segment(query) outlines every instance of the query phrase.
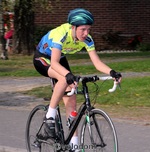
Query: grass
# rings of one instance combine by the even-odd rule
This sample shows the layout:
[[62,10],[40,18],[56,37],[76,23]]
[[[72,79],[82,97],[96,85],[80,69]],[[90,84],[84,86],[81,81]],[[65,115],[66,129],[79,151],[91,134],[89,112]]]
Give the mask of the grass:
[[39,76],[40,76],[34,68],[32,60],[33,57],[32,56],[28,56],[18,55],[16,56],[11,56],[10,55],[9,60],[0,60],[0,76],[9,76],[22,77]]
[[[108,93],[108,89],[112,86],[112,81],[106,81],[105,83],[99,82],[97,83],[100,88],[100,92],[99,92],[96,104],[97,107],[100,107],[110,114],[115,117],[128,117],[128,119],[139,119],[146,120],[150,119],[150,109],[149,111],[150,103],[149,95],[150,89],[149,84],[150,80],[150,76],[143,77],[137,77],[123,78],[122,84],[122,90],[118,90],[112,94]],[[99,54],[101,57],[101,59],[114,69],[116,69],[122,72],[150,72],[150,52],[138,52],[136,53],[128,53],[106,54]],[[32,60],[32,56],[26,56],[19,55],[15,56],[10,56],[10,60],[0,60],[0,77],[5,77],[9,76],[22,77],[41,76],[36,71],[33,66]],[[78,75],[95,74],[99,74],[90,62],[89,58],[87,54],[79,54],[77,55],[67,56],[71,65],[72,72]],[[39,97],[51,97],[50,85],[46,87],[42,87],[33,89],[24,93]],[[94,99],[95,95],[95,87],[92,83],[89,86],[89,92],[91,92],[91,98]],[[78,103],[80,104],[84,101],[83,97],[79,95],[77,101],[81,101]],[[78,66],[76,63],[78,60]]]
[[[135,58],[141,57],[139,58],[144,57],[150,56],[150,52],[135,52],[133,53],[103,53],[98,55],[102,58],[108,58],[112,59],[119,58],[132,58],[137,57]],[[67,55],[69,59],[69,60],[84,59],[89,59],[89,58],[88,54],[76,54],[72,55]]]
[[[117,69],[118,71],[125,72],[146,72],[150,71],[150,59],[142,59],[144,60],[136,61],[126,61],[114,63],[110,63],[106,64],[108,65],[114,69]],[[80,65],[72,66],[72,70],[74,73],[83,75],[88,74],[99,73],[94,67],[93,69],[93,65],[82,65],[84,64]]]
[[[150,62],[149,58],[150,56],[150,52],[138,52],[136,53],[128,53],[104,54],[99,54],[99,55],[104,62],[106,61],[109,61],[113,59],[114,62],[110,63],[108,62],[108,65],[114,69],[116,69],[122,72],[127,72],[131,71],[138,72],[145,72],[150,71]],[[8,76],[23,77],[40,76],[40,75],[34,68],[32,61],[33,56],[26,56],[18,55],[16,56],[10,56],[10,59],[6,61],[7,60],[0,60],[0,76]],[[93,66],[90,62],[89,57],[87,54],[76,54],[74,55],[68,55],[67,57],[71,64],[73,64],[72,68],[73,73],[84,75],[89,74],[98,73],[98,72]],[[130,61],[122,61],[120,60],[125,58],[128,59],[136,59],[138,60]],[[117,60],[119,57],[120,61],[116,62],[115,60]],[[78,61],[78,65],[76,65],[76,61]],[[140,56],[140,61],[139,59]],[[89,64],[84,64],[87,63]]]
[[[122,87],[122,89],[121,90],[117,89],[117,91],[113,93],[110,93],[109,94],[108,89],[112,87],[113,83],[112,81],[105,81],[104,83],[99,81],[99,82],[95,83],[99,86],[98,96],[96,97],[98,97],[96,101],[98,104],[105,105],[118,105],[126,107],[135,107],[133,106],[140,107],[144,107],[142,106],[150,107],[150,102],[149,95],[150,89],[149,87],[150,77],[145,77],[143,78],[134,78],[136,79],[128,78],[124,79],[121,85]],[[32,90],[27,92],[28,94],[37,96],[38,97],[50,97],[52,92],[50,90],[50,86],[45,86],[47,87],[43,87],[32,89]],[[91,83],[87,85],[89,86],[89,88],[90,96],[91,94],[91,99],[95,100],[95,95],[97,95],[95,84]],[[83,102],[84,98],[80,95],[77,96],[79,102]],[[81,86],[79,84],[79,90]]]
[[[100,108],[107,112],[112,117],[131,120],[137,120],[142,122],[144,121],[149,122],[150,118],[150,109],[149,111],[150,106],[150,102],[149,95],[150,89],[149,87],[150,77],[139,77],[135,78],[125,78],[122,82],[121,86],[123,86],[121,90],[117,89],[114,93],[109,93],[108,90],[112,85],[112,81],[106,81],[103,83],[99,81],[98,83],[97,83],[100,89],[98,93],[99,94],[96,94],[95,84],[88,84],[89,88],[90,96],[92,100],[92,105],[95,101],[95,95],[97,95],[97,97],[95,106],[96,108]],[[52,93],[50,87],[51,86],[48,86],[44,87],[36,88],[26,92],[25,93],[33,96],[50,98],[48,97],[50,97]],[[84,99],[82,95],[77,95],[78,106],[80,106]],[[79,87],[80,89],[80,84]]]

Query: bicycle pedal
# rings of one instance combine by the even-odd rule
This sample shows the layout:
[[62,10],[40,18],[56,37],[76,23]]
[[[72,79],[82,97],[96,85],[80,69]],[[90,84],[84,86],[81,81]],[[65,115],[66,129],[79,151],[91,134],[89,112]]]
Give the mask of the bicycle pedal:
[[59,152],[61,149],[62,148],[60,143],[54,143],[53,145],[55,150]]
[[37,141],[33,141],[35,142],[31,145],[37,148],[40,148],[41,146],[41,144]]

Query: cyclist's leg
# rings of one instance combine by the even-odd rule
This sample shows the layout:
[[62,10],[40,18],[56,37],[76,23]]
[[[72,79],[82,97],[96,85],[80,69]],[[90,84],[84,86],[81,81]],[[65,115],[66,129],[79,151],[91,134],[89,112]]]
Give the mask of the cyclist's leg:
[[36,70],[42,75],[48,77],[55,78],[57,79],[57,83],[55,85],[52,96],[50,102],[50,109],[48,111],[48,115],[45,116],[48,118],[50,116],[54,118],[55,118],[56,111],[55,109],[57,106],[59,102],[62,98],[62,96],[63,96],[66,89],[67,85],[65,78],[52,69],[51,70],[50,63],[50,57],[40,53],[37,51],[36,51],[33,59],[34,65]]
[[[53,108],[57,106],[58,103],[61,99],[63,96],[63,100],[66,108],[66,116],[68,119],[68,117],[71,112],[72,111],[76,110],[76,95],[71,96],[71,97],[64,95],[64,91],[69,91],[71,90],[70,87],[67,87],[66,80],[64,80],[65,78],[60,75],[53,70],[53,72],[51,68],[49,68],[48,73],[51,73],[49,74],[52,78],[53,77],[57,78],[58,81],[57,82],[55,85],[55,86],[51,100],[50,106]],[[60,60],[60,64],[62,65],[70,71],[70,68],[66,59],[67,58],[63,58]],[[61,94],[60,96],[59,98],[59,94]],[[56,94],[58,95],[55,95]],[[54,101],[56,102],[53,102]]]
[[[67,87],[68,86],[66,82],[65,77],[62,76],[55,71],[50,67],[50,57],[47,56],[36,51],[35,55],[34,56],[34,60],[33,58],[35,68],[40,74],[44,76],[53,78],[57,79],[57,83],[55,85],[51,99],[50,106],[52,108],[57,108],[55,107],[59,104],[58,103],[62,98]],[[69,70],[70,70],[68,63],[65,57],[64,57],[60,59],[60,64],[64,65],[63,66]]]
[[[66,78],[60,75],[56,72],[53,69],[49,68],[48,73],[49,76],[57,79],[57,83],[55,85],[53,93],[51,100],[50,106],[53,108],[57,106],[58,103],[62,98],[63,97],[64,102],[67,109],[66,112],[66,116],[68,117],[71,111],[76,109],[76,97],[74,95],[70,97],[66,96],[64,96],[64,92],[66,91],[70,91],[71,90],[70,87],[66,87],[68,86],[66,83]],[[70,69],[67,59],[64,57],[63,56],[60,60],[60,64],[70,71]]]
[[[76,95],[73,95],[69,97],[69,96],[64,95],[63,97],[64,105],[65,103],[66,113],[66,118],[67,120],[69,116],[72,111],[76,110]],[[73,136],[70,142],[71,146],[74,147],[74,145],[78,145],[78,136],[77,129]],[[64,66],[64,67],[70,71],[71,71],[70,67],[66,58],[63,58],[60,60],[60,64]],[[67,87],[66,91],[70,91],[70,89],[71,88]]]
[[[57,79],[58,80],[57,83],[56,83],[54,88],[52,98],[51,96],[50,107],[47,115],[50,114],[49,116],[50,116],[52,112],[52,108],[54,109],[57,105],[58,103],[62,98],[63,97],[63,99],[66,109],[66,118],[68,118],[68,117],[72,111],[76,110],[76,95],[70,96],[72,97],[66,96],[62,96],[64,95],[65,90],[66,91],[70,91],[70,87],[67,87],[66,81],[65,79],[64,81],[65,77],[63,77],[57,73],[53,70],[53,72],[51,68],[49,68],[48,72],[49,76]],[[78,138],[77,131],[76,131],[73,136],[70,143],[73,148],[75,146],[73,145],[78,145]],[[70,68],[67,60],[64,56],[62,59],[61,57],[60,64],[70,71]]]
[[[76,95],[73,95],[69,97],[70,96],[65,95],[64,94],[63,99],[66,109],[66,118],[68,118],[71,112],[75,110],[76,110]],[[70,71],[71,71],[70,67],[66,58],[61,58],[60,63],[62,65],[67,69]],[[70,91],[71,90],[69,86],[68,88],[67,86],[66,91]]]
[[[57,83],[55,85],[51,99],[50,106],[50,107],[55,108],[58,104],[58,103],[62,98],[64,94],[65,90],[68,91],[71,89],[69,87],[67,88],[66,78],[62,76],[52,69],[51,70],[50,63],[50,57],[47,56],[38,52],[36,52],[34,56],[34,65],[36,69],[40,74],[44,76],[53,78],[57,79]],[[70,69],[67,59],[64,57],[63,56],[60,60],[60,64],[70,71]],[[66,100],[65,104],[66,103],[68,103],[67,100],[70,98],[66,97],[63,99]],[[74,105],[73,108],[74,110]],[[69,115],[68,113],[67,116]]]
[[[50,106],[51,107],[53,108],[57,106],[57,104],[55,103],[57,103],[61,100],[62,96],[63,96],[63,99],[65,105],[66,111],[66,119],[67,119],[71,112],[75,110],[76,110],[76,95],[70,96],[71,97],[63,95],[64,94],[64,91],[69,91],[71,90],[70,87],[64,86],[67,85],[62,83],[65,82],[66,84],[66,80],[64,80],[64,77],[60,78],[60,75],[59,75],[53,71],[51,70],[53,69],[49,69],[48,73],[51,73],[49,74],[52,78],[53,77],[57,78],[58,82],[55,85],[54,91],[51,99]],[[70,71],[71,71],[67,60],[66,57],[62,57],[60,60],[60,64]],[[77,130],[74,134],[73,139],[72,137],[71,142],[70,144],[77,145],[78,143],[78,141]],[[60,97],[58,96],[59,94],[60,93]],[[62,92],[58,92],[58,91],[62,91]]]
[[[47,118],[51,117],[55,118],[56,112],[55,108],[56,108],[59,102],[62,98],[62,96],[66,107],[66,116],[68,117],[71,111],[76,109],[76,99],[75,95],[74,95],[70,97],[63,97],[65,90],[67,91],[71,90],[70,89],[67,84],[66,81],[65,77],[62,76],[52,69],[51,70],[50,63],[48,65],[47,61],[49,58],[45,56],[42,58],[41,59],[41,54],[38,53],[38,54],[39,55],[35,54],[34,59],[34,63],[36,70],[40,73],[45,76],[50,77],[57,79],[57,83],[56,83],[54,88],[53,91],[52,97],[51,97],[49,109],[47,114],[46,115]],[[64,57],[63,56],[60,60],[60,64],[62,65],[70,71],[70,68],[67,59]],[[74,135],[77,136],[77,134]],[[77,139],[77,137],[74,138]],[[46,60],[44,59],[45,58],[46,58]]]
[[48,111],[46,114],[45,121],[45,131],[48,135],[50,137],[55,138],[56,135],[55,130],[55,117],[57,112],[56,108],[59,102],[62,98],[66,89],[67,85],[65,78],[59,74],[50,67],[50,57],[46,56],[47,55],[42,54],[37,51],[34,56],[33,61],[34,61],[34,65],[37,71],[44,76],[48,77],[55,78],[57,79],[57,83],[56,83],[54,88],[53,90],[53,94],[52,94],[49,106]]

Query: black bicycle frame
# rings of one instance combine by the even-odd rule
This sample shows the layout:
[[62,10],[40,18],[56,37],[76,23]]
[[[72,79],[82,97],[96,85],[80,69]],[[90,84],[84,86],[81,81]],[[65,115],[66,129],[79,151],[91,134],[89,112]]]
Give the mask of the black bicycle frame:
[[82,117],[85,113],[86,109],[89,113],[90,111],[93,107],[91,107],[89,95],[88,90],[88,86],[87,88],[86,82],[82,82],[82,87],[83,85],[82,91],[83,89],[82,94],[84,95],[85,101],[80,107],[79,112],[78,110],[78,114],[75,119],[69,130],[68,134],[65,141],[64,140],[64,144],[68,145],[73,135],[77,128]]

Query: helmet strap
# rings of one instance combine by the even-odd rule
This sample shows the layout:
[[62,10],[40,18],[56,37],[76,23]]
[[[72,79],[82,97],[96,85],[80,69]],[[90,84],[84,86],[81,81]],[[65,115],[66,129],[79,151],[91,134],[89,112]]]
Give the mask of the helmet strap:
[[75,45],[76,43],[77,37],[76,36],[76,32],[77,26],[74,26],[73,33],[73,37]]

